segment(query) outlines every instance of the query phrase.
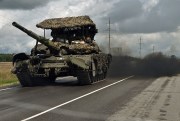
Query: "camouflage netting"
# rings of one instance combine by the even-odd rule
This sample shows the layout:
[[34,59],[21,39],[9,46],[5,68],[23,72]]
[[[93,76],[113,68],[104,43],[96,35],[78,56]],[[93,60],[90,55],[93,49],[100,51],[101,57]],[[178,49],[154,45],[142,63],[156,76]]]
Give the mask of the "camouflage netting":
[[79,16],[77,17],[71,17],[59,18],[47,19],[36,25],[38,28],[49,29],[56,29],[70,27],[77,27],[91,25],[91,26],[95,26],[95,25],[92,20],[91,20],[89,16]]

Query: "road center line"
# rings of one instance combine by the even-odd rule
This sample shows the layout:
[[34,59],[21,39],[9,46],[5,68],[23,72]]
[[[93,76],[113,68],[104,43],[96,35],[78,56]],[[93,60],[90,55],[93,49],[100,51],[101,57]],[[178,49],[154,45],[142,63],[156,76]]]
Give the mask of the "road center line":
[[123,79],[108,85],[93,91],[89,93],[85,94],[81,96],[68,101],[64,103],[58,105],[49,109],[34,115],[25,119],[21,120],[22,121],[27,121],[37,117],[51,111],[63,106],[73,102],[82,98],[88,96],[92,94],[100,91],[107,88],[119,83],[133,77],[134,76],[130,76],[128,77]]

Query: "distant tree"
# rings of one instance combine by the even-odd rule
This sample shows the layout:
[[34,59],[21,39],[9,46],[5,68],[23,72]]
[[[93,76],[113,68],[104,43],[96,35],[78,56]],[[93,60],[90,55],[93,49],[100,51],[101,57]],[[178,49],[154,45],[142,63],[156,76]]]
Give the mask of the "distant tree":
[[11,54],[0,54],[0,62],[11,62],[13,57],[13,55]]

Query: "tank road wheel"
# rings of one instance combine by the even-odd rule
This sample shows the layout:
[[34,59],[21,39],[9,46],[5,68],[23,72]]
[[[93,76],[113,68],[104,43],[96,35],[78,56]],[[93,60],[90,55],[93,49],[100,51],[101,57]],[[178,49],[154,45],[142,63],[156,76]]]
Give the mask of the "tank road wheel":
[[107,69],[103,70],[102,69],[99,73],[98,72],[96,76],[97,80],[97,81],[101,81],[105,79],[107,75]]
[[49,84],[54,84],[56,80],[57,77],[55,75],[55,70],[53,68],[51,71],[50,69],[48,80],[49,78],[48,82],[49,80]]
[[96,65],[97,65],[94,60],[92,63],[91,69],[92,69],[91,77],[92,83],[96,82],[97,80],[97,69]]
[[107,76],[107,69],[103,72],[104,78],[104,80]]
[[97,74],[96,68],[96,64],[94,60],[93,60],[91,64],[91,69],[89,70],[79,70],[77,74],[77,78],[79,82],[80,85],[88,85],[93,83],[96,82],[97,78],[96,76]]

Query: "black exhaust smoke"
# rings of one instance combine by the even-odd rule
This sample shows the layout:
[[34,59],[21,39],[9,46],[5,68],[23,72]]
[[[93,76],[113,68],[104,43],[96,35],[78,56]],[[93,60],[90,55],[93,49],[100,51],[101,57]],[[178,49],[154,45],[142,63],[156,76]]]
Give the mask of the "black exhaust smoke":
[[115,77],[131,75],[148,76],[172,76],[177,74],[180,73],[180,59],[176,58],[177,57],[173,55],[170,57],[164,55],[160,52],[156,53],[150,54],[141,59],[128,56],[114,56],[113,59],[112,63],[109,70],[109,77]]

